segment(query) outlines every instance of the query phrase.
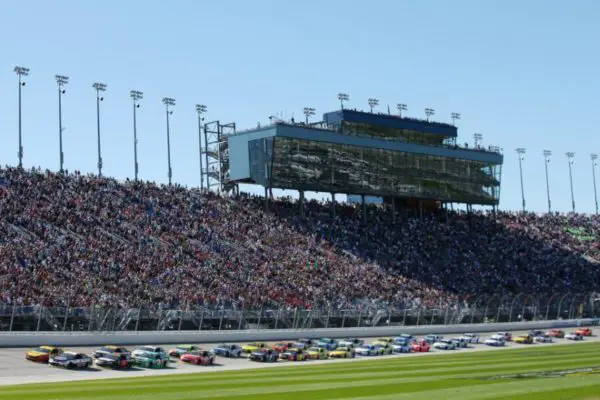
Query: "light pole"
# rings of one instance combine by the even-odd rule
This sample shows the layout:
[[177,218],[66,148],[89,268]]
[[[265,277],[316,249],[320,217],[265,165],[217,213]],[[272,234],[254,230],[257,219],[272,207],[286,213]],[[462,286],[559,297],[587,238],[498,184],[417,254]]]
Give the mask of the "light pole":
[[310,116],[316,115],[315,114],[315,109],[311,107],[304,107],[303,112],[304,116],[305,114],[305,119],[306,125],[308,125]]
[[482,140],[483,136],[481,133],[475,133],[473,134],[474,142],[474,147],[477,148],[478,148],[479,144]]
[[373,109],[379,104],[379,100],[374,98],[369,98],[368,101],[369,106],[371,111],[371,113],[373,113]]
[[403,111],[407,111],[407,105],[403,103],[399,103],[398,105],[397,103],[397,108],[399,115],[400,118],[402,118],[402,113]]
[[431,108],[425,108],[425,113],[427,121],[429,121],[430,117],[434,115],[435,115],[435,110]]
[[170,108],[170,106],[175,106],[175,99],[166,97],[161,100],[165,104],[166,110],[166,126],[167,138],[168,172],[168,179],[169,187],[172,183],[172,172],[171,164],[170,141],[170,133],[169,116],[174,112]]
[[104,100],[104,98],[100,96],[100,92],[104,92],[106,89],[106,84],[96,82],[92,86],[96,92],[96,97],[97,119],[97,141],[98,161],[97,165],[98,169],[98,176],[102,178],[102,166],[103,166],[101,154],[101,143],[100,120],[100,102]]
[[521,188],[522,206],[523,212],[525,212],[526,206],[526,204],[524,192],[524,187],[523,174],[522,161],[524,160],[524,156],[526,152],[527,151],[523,148],[517,148],[516,151],[519,159],[519,163],[520,179]]
[[62,134],[64,129],[62,125],[62,96],[66,91],[63,87],[68,83],[69,77],[62,75],[55,75],[55,79],[57,83],[58,89],[58,107],[59,129],[59,147],[60,169],[60,173],[64,173],[64,158],[63,147]]
[[595,212],[598,216],[599,212],[599,207],[597,191],[596,179],[596,175],[595,170],[598,163],[598,155],[596,154],[591,154],[592,168],[593,186],[594,194],[595,208]]
[[[204,187],[203,182],[203,177],[204,171],[203,173],[202,152],[202,142],[201,138],[202,134],[202,122],[205,118],[201,115],[207,112],[207,106],[200,104],[196,104],[196,110],[198,117],[198,130],[199,152],[200,176],[200,187],[202,191]],[[208,181],[207,184],[208,187]],[[208,165],[207,168],[208,170]]]
[[344,102],[349,100],[350,99],[349,94],[345,93],[338,93],[337,97],[341,104],[341,108],[343,111],[344,107]]
[[547,194],[548,209],[548,213],[551,213],[551,206],[550,189],[549,180],[548,165],[550,162],[550,158],[552,154],[553,153],[549,150],[543,150],[543,154],[545,162],[545,174],[546,178]]
[[460,120],[461,118],[461,114],[456,112],[452,112],[451,115],[452,122],[455,127],[456,123],[456,120]]
[[18,167],[22,168],[23,153],[22,138],[22,87],[26,85],[26,83],[22,81],[22,78],[29,75],[29,69],[21,66],[15,66],[14,71],[18,76],[18,147],[18,156],[19,162]]
[[572,152],[567,152],[566,155],[568,159],[569,167],[570,191],[571,190],[572,211],[574,214],[576,209],[575,202],[573,184],[572,170],[572,166],[574,162],[574,155],[576,155]]
[[143,97],[143,92],[135,90],[130,90],[130,96],[133,101],[133,124],[134,146],[134,179],[137,183],[138,179],[138,175],[139,171],[137,153],[137,142],[138,144],[137,135],[137,110],[140,106],[139,102]]

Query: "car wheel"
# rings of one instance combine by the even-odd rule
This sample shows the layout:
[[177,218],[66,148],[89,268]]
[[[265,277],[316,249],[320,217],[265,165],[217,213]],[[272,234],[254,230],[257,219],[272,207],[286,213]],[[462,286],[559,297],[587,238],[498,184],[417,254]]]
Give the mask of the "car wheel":
[[89,363],[87,362],[83,365],[83,369],[88,369],[89,367]]

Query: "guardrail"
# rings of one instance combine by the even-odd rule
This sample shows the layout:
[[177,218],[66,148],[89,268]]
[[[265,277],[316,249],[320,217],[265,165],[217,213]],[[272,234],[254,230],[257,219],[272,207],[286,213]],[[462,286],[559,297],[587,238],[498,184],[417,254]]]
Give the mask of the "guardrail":
[[435,334],[454,334],[466,332],[485,332],[559,328],[564,328],[580,326],[598,326],[600,319],[576,319],[572,320],[537,321],[527,322],[474,324],[413,326],[399,326],[360,328],[304,329],[274,330],[203,331],[188,331],[104,332],[7,332],[0,333],[0,347],[28,347],[46,344],[60,346],[86,346],[116,344],[125,345],[193,343],[241,342],[254,341],[292,340],[302,337],[310,338],[329,337],[333,338],[352,337],[395,336],[404,333],[416,335]]

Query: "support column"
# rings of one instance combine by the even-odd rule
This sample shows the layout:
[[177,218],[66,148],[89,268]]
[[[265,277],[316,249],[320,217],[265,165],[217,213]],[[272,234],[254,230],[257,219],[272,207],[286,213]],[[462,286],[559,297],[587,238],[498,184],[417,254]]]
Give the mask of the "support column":
[[304,208],[305,196],[305,192],[302,190],[300,190],[299,193],[299,201],[300,213],[301,217],[304,217]]
[[335,193],[331,193],[332,203],[332,215],[334,219],[336,216],[335,206],[336,204],[335,197]]

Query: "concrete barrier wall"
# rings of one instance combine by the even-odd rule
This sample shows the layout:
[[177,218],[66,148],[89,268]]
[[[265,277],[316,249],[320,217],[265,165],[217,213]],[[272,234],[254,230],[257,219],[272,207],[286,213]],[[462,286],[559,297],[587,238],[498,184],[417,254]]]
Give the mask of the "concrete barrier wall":
[[46,344],[71,347],[115,344],[128,345],[147,344],[206,343],[287,340],[294,340],[302,337],[309,338],[329,337],[333,338],[352,337],[396,336],[402,333],[417,335],[434,334],[457,334],[465,332],[479,332],[512,331],[535,329],[564,328],[579,326],[591,326],[598,325],[598,320],[584,319],[582,320],[567,320],[503,323],[446,325],[377,327],[316,329],[218,331],[143,331],[139,332],[127,331],[97,332],[4,332],[0,333],[0,347],[28,347]]

